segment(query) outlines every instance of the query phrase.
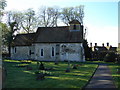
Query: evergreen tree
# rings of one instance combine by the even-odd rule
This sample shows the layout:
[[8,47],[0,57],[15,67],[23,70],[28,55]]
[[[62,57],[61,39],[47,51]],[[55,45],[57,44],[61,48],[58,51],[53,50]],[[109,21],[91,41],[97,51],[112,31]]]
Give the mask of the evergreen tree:
[[86,60],[91,59],[91,49],[89,48],[87,40],[85,40],[84,39],[83,44],[84,49],[85,57]]

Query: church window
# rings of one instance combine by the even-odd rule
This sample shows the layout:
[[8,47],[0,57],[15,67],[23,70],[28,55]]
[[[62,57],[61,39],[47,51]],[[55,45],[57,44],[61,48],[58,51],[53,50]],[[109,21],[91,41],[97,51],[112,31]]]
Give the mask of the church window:
[[16,48],[14,48],[14,52],[16,53]]
[[29,55],[31,55],[31,50],[29,50]]
[[41,49],[41,56],[43,56],[43,49]]
[[75,26],[74,24],[73,29],[76,30],[76,25]]
[[52,47],[52,56],[54,56],[54,47]]

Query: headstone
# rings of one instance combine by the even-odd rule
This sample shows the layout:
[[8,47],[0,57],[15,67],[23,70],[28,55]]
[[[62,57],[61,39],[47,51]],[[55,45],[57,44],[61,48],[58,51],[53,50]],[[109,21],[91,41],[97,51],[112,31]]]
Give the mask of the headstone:
[[40,67],[39,65],[39,70],[44,70],[45,68],[43,63],[41,61]]
[[29,66],[27,66],[26,69],[28,70],[32,70],[33,68]]
[[36,80],[44,80],[45,78],[43,73],[39,73],[37,76]]
[[70,72],[70,69],[68,67],[65,72]]
[[51,70],[53,70],[53,68],[51,67],[49,68],[45,68],[46,71]]
[[77,67],[74,63],[73,68],[73,69],[77,69]]
[[55,62],[55,65],[58,65],[58,62]]

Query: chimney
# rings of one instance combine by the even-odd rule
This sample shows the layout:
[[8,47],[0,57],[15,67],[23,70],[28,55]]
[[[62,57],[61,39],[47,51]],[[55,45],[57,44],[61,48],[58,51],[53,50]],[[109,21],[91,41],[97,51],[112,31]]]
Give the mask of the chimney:
[[92,47],[92,43],[90,43],[90,47]]
[[102,43],[103,48],[104,47],[104,43]]
[[109,47],[109,43],[107,43],[108,48]]
[[95,43],[95,46],[97,46],[97,43]]

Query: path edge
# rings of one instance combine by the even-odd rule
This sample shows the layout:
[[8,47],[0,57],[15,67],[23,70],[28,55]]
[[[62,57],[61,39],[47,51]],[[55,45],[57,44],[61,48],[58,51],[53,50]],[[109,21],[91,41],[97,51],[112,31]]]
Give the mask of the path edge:
[[97,70],[99,66],[99,63],[98,65],[94,71],[92,75],[88,81],[82,88],[82,90],[85,90],[86,87],[89,83]]
[[112,77],[112,81],[116,88],[118,89],[118,87],[115,82],[115,80],[114,80],[112,75],[112,71],[108,65],[109,65],[108,63],[107,67],[109,68],[110,73]]

